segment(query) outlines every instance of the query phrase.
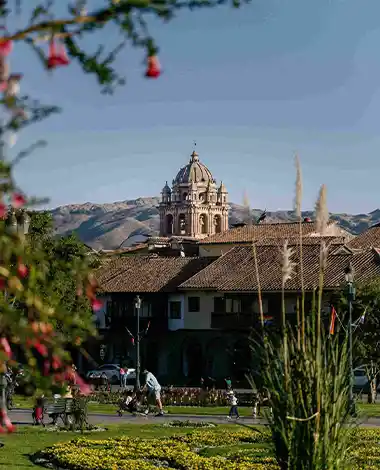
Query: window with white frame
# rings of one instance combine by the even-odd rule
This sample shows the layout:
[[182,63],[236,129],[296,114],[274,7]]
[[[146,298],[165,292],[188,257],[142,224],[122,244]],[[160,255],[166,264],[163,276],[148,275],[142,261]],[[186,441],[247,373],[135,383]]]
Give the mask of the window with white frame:
[[169,319],[176,320],[178,320],[182,318],[181,307],[181,302],[179,301],[170,301],[169,304]]

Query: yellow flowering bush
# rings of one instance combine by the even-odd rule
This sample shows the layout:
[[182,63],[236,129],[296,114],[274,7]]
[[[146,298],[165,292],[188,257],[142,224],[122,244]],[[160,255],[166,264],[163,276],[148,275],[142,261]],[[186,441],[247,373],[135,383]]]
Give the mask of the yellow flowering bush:
[[[271,448],[262,444],[271,444],[270,432],[251,429],[246,430],[217,432],[209,430],[198,430],[182,435],[175,435],[169,438],[156,438],[152,439],[131,437],[124,437],[101,440],[89,440],[83,438],[57,444],[43,451],[40,455],[51,463],[62,469],[75,470],[154,470],[161,467],[171,470],[179,469],[184,470],[279,470]],[[352,457],[353,470],[366,470],[380,468],[380,430],[372,429],[356,429],[352,434],[350,453]],[[201,455],[206,447],[220,448],[220,455],[207,456]],[[257,447],[248,446],[242,449],[241,444],[261,444]],[[227,447],[227,452],[223,452],[222,446]]]

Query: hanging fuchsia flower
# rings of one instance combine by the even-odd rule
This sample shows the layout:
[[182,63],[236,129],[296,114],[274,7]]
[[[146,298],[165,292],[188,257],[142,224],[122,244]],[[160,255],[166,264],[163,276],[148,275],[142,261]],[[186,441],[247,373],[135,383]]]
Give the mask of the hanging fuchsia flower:
[[40,354],[44,357],[47,357],[48,353],[48,349],[47,349],[46,345],[43,344],[38,341],[34,344],[34,347],[38,352]]
[[8,357],[9,359],[12,355],[12,353],[11,348],[8,341],[5,337],[2,337],[0,341],[2,347],[5,353]]
[[91,303],[93,311],[97,312],[98,311],[102,308],[103,304],[104,303],[100,300],[95,298],[96,299],[93,299]]
[[6,218],[8,213],[8,209],[6,205],[4,203],[0,203],[0,219],[4,219]]
[[11,40],[5,39],[1,39],[0,42],[0,55],[4,56],[8,56],[12,51],[13,47],[13,43]]
[[47,360],[45,360],[43,366],[43,375],[47,376],[48,374],[49,376],[50,368],[50,362]]
[[78,373],[74,371],[75,378],[75,382],[79,387],[80,391],[82,395],[87,396],[91,394],[92,392],[90,385],[89,385],[82,379]]
[[148,78],[157,78],[160,76],[161,72],[161,67],[158,59],[157,56],[149,56],[147,59],[147,69],[145,75]]
[[48,69],[53,69],[62,66],[67,66],[70,62],[65,49],[64,45],[53,38],[50,42],[49,46],[49,50],[47,62]]
[[17,267],[17,272],[19,277],[23,279],[27,277],[29,271],[28,267],[24,264],[23,263],[19,263]]
[[23,207],[26,203],[26,198],[20,193],[14,193],[12,196],[12,206],[17,209]]

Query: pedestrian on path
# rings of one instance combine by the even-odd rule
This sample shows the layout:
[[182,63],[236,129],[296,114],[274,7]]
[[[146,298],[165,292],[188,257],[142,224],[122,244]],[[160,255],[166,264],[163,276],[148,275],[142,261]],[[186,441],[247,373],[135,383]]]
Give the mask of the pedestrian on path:
[[229,414],[227,418],[230,419],[234,416],[236,416],[236,420],[240,418],[237,405],[238,405],[238,401],[235,395],[233,390],[229,390],[228,395],[228,397],[230,405],[230,409]]
[[145,369],[142,374],[145,376],[145,384],[142,390],[148,390],[149,397],[154,399],[158,409],[159,410],[157,416],[164,416],[163,409],[161,399],[161,386],[156,378],[152,373]]
[[120,368],[120,385],[122,389],[125,389],[126,387],[126,378],[127,378],[125,370],[121,367]]

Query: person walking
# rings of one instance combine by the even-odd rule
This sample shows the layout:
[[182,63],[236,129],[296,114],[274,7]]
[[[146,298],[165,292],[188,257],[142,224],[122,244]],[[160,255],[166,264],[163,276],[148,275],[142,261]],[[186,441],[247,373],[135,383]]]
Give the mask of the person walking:
[[145,377],[145,384],[142,391],[148,390],[149,397],[154,399],[157,407],[159,411],[155,416],[164,416],[163,409],[161,399],[161,386],[158,381],[156,377],[146,369],[142,372]]
[[126,387],[126,373],[122,366],[121,368],[120,366],[120,385],[122,389],[125,389]]
[[229,414],[227,418],[230,419],[234,416],[236,416],[236,420],[240,418],[237,405],[238,403],[238,401],[235,395],[233,390],[230,390],[228,393],[228,397],[230,405],[230,409]]
[[225,383],[227,391],[230,391],[232,388],[232,382],[230,377],[227,377],[223,380],[225,380]]

